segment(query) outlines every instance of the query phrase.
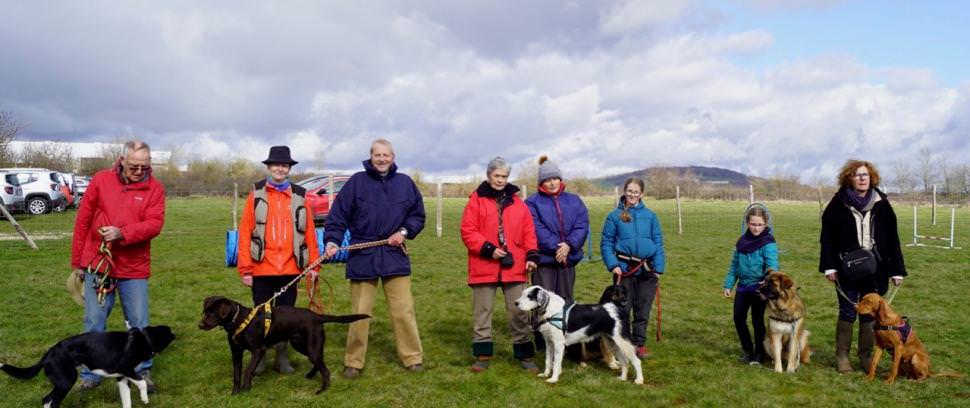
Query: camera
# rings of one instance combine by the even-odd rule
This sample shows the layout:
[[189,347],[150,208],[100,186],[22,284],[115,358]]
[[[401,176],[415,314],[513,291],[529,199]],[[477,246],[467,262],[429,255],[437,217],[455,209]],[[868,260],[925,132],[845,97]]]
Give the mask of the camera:
[[502,269],[506,269],[510,268],[514,266],[514,259],[511,253],[507,252],[505,256],[503,256],[500,260],[500,265]]

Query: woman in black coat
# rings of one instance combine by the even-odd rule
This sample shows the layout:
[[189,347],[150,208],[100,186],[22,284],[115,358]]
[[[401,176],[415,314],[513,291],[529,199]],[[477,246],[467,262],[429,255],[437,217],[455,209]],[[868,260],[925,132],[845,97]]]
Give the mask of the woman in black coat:
[[[836,334],[837,371],[844,373],[852,370],[848,357],[852,339],[852,327],[857,317],[854,305],[866,294],[875,292],[882,295],[887,291],[890,278],[897,287],[907,274],[905,268],[898,235],[896,215],[886,195],[877,188],[880,181],[879,173],[871,162],[859,160],[849,160],[843,166],[839,174],[839,189],[823,212],[820,242],[821,248],[819,271],[825,274],[826,279],[836,284],[839,312]],[[861,371],[869,369],[874,341],[873,322],[870,317],[859,316],[858,354]],[[858,256],[859,248],[869,250],[875,258],[875,270],[867,276],[855,277],[843,267],[843,257]]]

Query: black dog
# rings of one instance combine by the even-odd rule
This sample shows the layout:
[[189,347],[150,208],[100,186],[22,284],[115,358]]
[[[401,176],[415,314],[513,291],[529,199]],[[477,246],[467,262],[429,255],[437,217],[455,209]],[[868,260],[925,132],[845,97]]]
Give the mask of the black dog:
[[90,332],[70,337],[59,342],[49,349],[37,364],[26,369],[0,363],[0,369],[14,377],[21,379],[29,379],[35,377],[42,368],[54,387],[52,391],[43,398],[44,407],[58,407],[77,379],[77,366],[84,365],[97,374],[109,377],[116,377],[123,408],[130,408],[131,404],[130,389],[127,383],[131,382],[137,386],[143,403],[148,404],[147,384],[135,370],[138,365],[164,349],[176,338],[169,326],[150,326],[144,329],[132,329],[126,332]]
[[[312,378],[319,371],[322,377],[322,384],[317,394],[328,388],[331,375],[323,360],[325,333],[322,323],[333,322],[348,323],[371,317],[364,314],[347,315],[343,316],[319,315],[305,308],[297,308],[285,306],[275,306],[271,308],[271,316],[269,331],[265,332],[266,315],[260,308],[252,320],[239,334],[235,335],[239,326],[244,324],[252,309],[222,296],[210,296],[204,300],[202,320],[198,323],[201,330],[209,330],[220,325],[226,330],[233,361],[233,394],[250,389],[254,370],[263,357],[267,348],[279,342],[289,341],[295,350],[307,356],[313,366],[305,377]],[[251,360],[244,373],[241,374],[243,351],[248,349],[252,354]]]
[[[593,340],[599,347],[590,347],[588,342],[581,343],[582,346],[580,364],[585,366],[585,362],[593,360],[596,356],[592,349],[598,348],[600,352],[600,359],[612,369],[616,370],[620,369],[619,363],[612,352],[605,338],[601,337]],[[628,316],[629,301],[626,287],[621,285],[613,284],[605,288],[597,304],[603,305],[609,303],[616,305],[622,317]],[[622,333],[626,338],[630,338],[630,330],[629,319],[627,318],[622,321]],[[567,357],[569,355],[567,346]]]

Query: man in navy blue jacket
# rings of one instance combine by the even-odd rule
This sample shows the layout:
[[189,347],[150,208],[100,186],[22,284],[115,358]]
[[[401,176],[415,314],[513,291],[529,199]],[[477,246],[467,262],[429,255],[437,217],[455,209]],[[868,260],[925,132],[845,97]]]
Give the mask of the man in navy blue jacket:
[[[425,214],[422,196],[412,179],[402,173],[398,173],[392,146],[388,140],[378,139],[371,144],[370,159],[363,162],[365,170],[354,174],[341,189],[326,219],[325,228],[326,256],[334,256],[346,230],[351,230],[352,243],[389,239],[388,245],[349,252],[345,274],[351,283],[351,312],[371,315],[379,280],[382,281],[399,357],[408,371],[422,371],[423,351],[418,330],[411,291],[410,262],[402,247],[405,239],[414,239],[424,228]],[[370,318],[349,324],[343,376],[347,378],[357,378],[364,366],[368,340]]]

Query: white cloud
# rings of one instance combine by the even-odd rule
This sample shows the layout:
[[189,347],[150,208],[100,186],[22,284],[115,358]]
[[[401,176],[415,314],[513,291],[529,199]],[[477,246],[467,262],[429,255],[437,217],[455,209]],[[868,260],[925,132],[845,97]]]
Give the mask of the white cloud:
[[[479,177],[488,159],[501,154],[520,167],[547,153],[570,176],[599,176],[654,165],[718,165],[766,176],[779,172],[826,180],[847,156],[862,156],[885,164],[908,157],[916,146],[929,145],[960,161],[970,156],[965,135],[970,128],[970,85],[954,88],[941,83],[932,70],[923,67],[873,66],[852,55],[829,53],[809,55],[760,69],[738,63],[776,47],[773,33],[760,29],[724,33],[714,10],[700,2],[510,2],[457,3],[430,1],[399,2],[296,2],[287,7],[225,3],[138,3],[68,6],[43,14],[26,3],[9,4],[10,24],[0,27],[11,64],[0,64],[0,109],[11,110],[31,124],[27,137],[113,141],[122,134],[141,135],[158,146],[173,143],[200,157],[263,159],[270,145],[289,144],[306,169],[357,171],[373,138],[391,138],[402,168],[422,170],[426,176]],[[30,37],[29,26],[63,28]]]

